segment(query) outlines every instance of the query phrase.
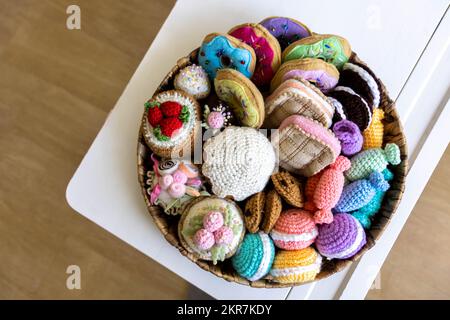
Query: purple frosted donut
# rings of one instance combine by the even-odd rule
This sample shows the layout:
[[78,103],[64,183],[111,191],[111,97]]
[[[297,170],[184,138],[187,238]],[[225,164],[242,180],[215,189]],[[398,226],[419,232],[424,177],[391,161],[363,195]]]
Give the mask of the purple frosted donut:
[[308,27],[300,22],[290,18],[282,17],[268,17],[259,23],[264,26],[280,43],[281,50],[284,50],[289,44],[305,37],[311,36],[312,34]]
[[320,254],[330,259],[346,259],[355,255],[366,243],[366,236],[363,228],[359,221],[349,214],[345,213],[336,214],[332,223],[328,224],[323,224],[319,226],[319,234],[315,243]]

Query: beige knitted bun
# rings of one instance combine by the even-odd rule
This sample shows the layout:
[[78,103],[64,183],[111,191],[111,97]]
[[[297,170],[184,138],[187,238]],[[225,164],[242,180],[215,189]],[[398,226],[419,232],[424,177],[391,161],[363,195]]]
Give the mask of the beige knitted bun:
[[202,168],[203,174],[208,177],[212,185],[212,190],[217,196],[221,197],[232,196],[235,200],[240,201],[258,192],[262,191],[269,179],[275,167],[275,152],[269,140],[261,133],[255,129],[247,127],[227,127],[223,132],[207,141],[204,147],[204,162]]

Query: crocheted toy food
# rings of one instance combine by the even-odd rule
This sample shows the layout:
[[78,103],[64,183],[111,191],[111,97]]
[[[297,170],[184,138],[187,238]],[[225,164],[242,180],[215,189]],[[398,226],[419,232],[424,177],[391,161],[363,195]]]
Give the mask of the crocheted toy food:
[[[333,131],[335,135],[338,139],[340,141],[341,145],[342,154],[346,156],[350,156],[360,152],[363,145],[363,137],[358,126],[354,123],[348,120],[343,119],[337,122],[333,126]],[[370,126],[367,130],[365,131],[369,130]],[[373,122],[373,117],[372,122]]]
[[284,171],[272,174],[271,179],[275,189],[280,196],[289,204],[295,207],[301,208],[303,205],[303,197],[301,185],[299,181],[289,173]]
[[282,50],[284,50],[287,46],[296,41],[301,39],[312,35],[312,33],[308,27],[302,23],[294,19],[286,17],[268,17],[259,23],[263,26],[278,40]]
[[321,269],[322,258],[311,246],[303,249],[288,251],[282,250],[277,252],[270,272],[273,278],[273,281],[281,283],[302,283],[314,280]]
[[351,47],[347,40],[342,37],[335,35],[328,35],[313,35],[294,42],[285,49],[282,54],[282,62],[296,59],[309,58],[319,58],[334,65],[339,69],[347,62],[351,54]]
[[241,201],[254,194],[263,190],[271,175],[275,167],[275,152],[269,140],[261,133],[258,130],[246,127],[238,127],[230,126],[220,133],[206,142],[203,149],[204,161],[202,167],[202,172],[209,180],[212,186],[212,191],[220,197],[232,196],[236,201]]
[[381,172],[386,168],[388,164],[394,165],[398,165],[401,161],[400,156],[400,152],[399,148],[396,144],[392,143],[387,143],[384,149],[376,148],[365,150],[352,157],[351,161],[352,163],[351,168],[347,170],[345,174],[347,179],[351,181],[366,178],[370,173],[374,171]]
[[389,184],[384,178],[382,173],[376,171],[371,173],[368,179],[363,179],[355,181],[347,185],[343,189],[342,194],[338,202],[334,208],[334,212],[349,212],[360,209],[369,203],[378,191],[384,192],[388,190]]
[[264,212],[263,219],[261,228],[265,233],[269,233],[272,229],[280,215],[282,211],[282,202],[280,197],[276,190],[270,190],[266,195]]
[[349,120],[357,124],[361,132],[365,130],[369,125],[371,121],[372,112],[371,109],[365,100],[350,88],[342,86],[336,86],[334,90],[328,93],[328,96],[333,98],[337,101],[334,102],[336,111],[335,113],[334,122],[345,119]]
[[342,69],[341,74],[339,81],[339,85],[351,88],[366,101],[372,110],[378,108],[380,101],[380,91],[377,83],[372,75],[362,66],[351,63],[345,63]]
[[209,195],[204,189],[198,168],[189,161],[185,160],[163,160],[159,161],[152,155],[153,165],[153,170],[147,171],[146,189],[147,193],[150,197],[150,204],[162,206],[165,213],[175,215],[181,213],[182,207],[194,198],[203,195]]
[[250,233],[254,233],[258,232],[261,221],[262,220],[265,203],[265,192],[259,192],[254,195],[247,200],[245,205],[244,216],[245,224],[247,229]]
[[248,78],[252,77],[255,68],[256,58],[253,48],[240,40],[230,35],[215,33],[211,33],[205,37],[199,50],[198,59],[199,64],[205,69],[211,80],[215,79],[217,71],[224,68],[231,68],[236,70]]
[[271,90],[272,92],[283,82],[289,79],[304,79],[310,82],[319,88],[321,91],[326,92],[332,89],[337,85],[339,78],[339,72],[335,66],[320,59],[310,58],[305,58],[303,59],[297,59],[284,62],[277,71],[271,82]]
[[312,176],[327,166],[335,161],[341,150],[340,143],[331,131],[323,127],[320,123],[302,116],[294,115],[285,119],[280,126],[278,133],[273,139],[274,143],[278,143],[279,151],[279,161],[281,167],[291,172],[307,177]]
[[373,111],[372,120],[369,126],[363,133],[363,149],[365,150],[373,148],[381,148],[383,144],[384,128],[382,121],[384,118],[384,111],[378,108]]
[[321,175],[323,171],[322,171],[308,178],[305,185],[305,190],[304,190],[306,201],[303,207],[304,209],[308,211],[313,212],[317,211],[317,208],[314,202],[314,194],[318,183],[320,179]]
[[313,200],[315,205],[318,209],[314,214],[314,218],[315,222],[320,224],[325,223],[331,223],[333,220],[333,216],[331,209],[336,205],[340,198],[344,185],[344,172],[350,168],[350,160],[343,156],[338,156],[335,162],[322,171],[314,192]]
[[245,23],[232,28],[228,33],[232,36],[243,41],[254,49],[256,57],[256,65],[255,70],[251,79],[256,86],[265,86],[269,84],[273,76],[281,63],[281,49],[277,39],[264,27],[262,25],[255,23]]
[[[381,190],[377,190],[371,201],[367,203],[367,204],[356,211],[352,212],[352,216],[359,220],[359,221],[365,229],[370,229],[371,225],[371,220],[380,209],[382,204],[383,199],[386,191]],[[384,169],[382,173],[385,180],[390,182],[394,176],[392,172],[388,169]]]
[[[203,120],[202,125],[205,129],[210,130],[210,136],[216,135],[218,133],[223,129],[228,126],[236,124],[235,119],[230,107],[226,103],[222,101],[214,94],[210,94],[206,100],[203,106]],[[204,133],[207,135],[209,133]]]
[[306,248],[314,242],[316,237],[317,237],[318,231],[311,213],[301,209],[292,209],[282,212],[271,232],[270,235],[274,241],[275,245],[279,248],[287,250],[294,250]]
[[206,73],[204,69],[200,66],[193,64],[182,69],[175,77],[174,81],[174,85],[175,89],[183,91],[191,95],[195,98],[198,99],[206,98],[209,94],[211,89],[210,82]]
[[189,252],[195,255],[198,259],[209,260],[215,264],[233,255],[244,236],[245,230],[242,213],[239,207],[232,201],[215,197],[206,197],[202,196],[195,199],[188,204],[184,209],[178,225],[178,233],[182,246]]
[[281,124],[283,120],[292,115],[301,115],[318,121],[327,128],[331,126],[334,110],[328,100],[321,92],[321,91],[307,81],[300,78],[301,79],[289,79],[283,82],[265,101],[266,114],[267,116],[263,127],[270,128],[276,128]]
[[236,253],[232,258],[232,264],[237,273],[250,281],[256,281],[266,276],[269,272],[272,266],[275,254],[275,248],[272,239],[266,234],[262,232],[260,232],[253,234],[246,234]]
[[219,98],[227,103],[232,109],[233,113],[240,125],[254,128],[258,128],[262,125],[265,116],[264,109],[264,101],[261,93],[253,83],[241,73],[232,69],[222,69],[217,72],[214,82],[215,90]]
[[191,96],[181,91],[175,90],[170,90],[158,94],[145,103],[145,112],[142,120],[143,134],[146,142],[154,153],[164,158],[176,158],[189,155],[193,145],[195,135],[199,129],[198,121],[200,118],[200,106]]
[[362,247],[366,244],[366,235],[363,228],[357,219],[350,215],[345,213],[340,214],[336,214],[332,223],[328,224],[319,225],[319,234],[316,240],[315,244],[320,254],[330,259],[346,259],[350,258],[360,251]]

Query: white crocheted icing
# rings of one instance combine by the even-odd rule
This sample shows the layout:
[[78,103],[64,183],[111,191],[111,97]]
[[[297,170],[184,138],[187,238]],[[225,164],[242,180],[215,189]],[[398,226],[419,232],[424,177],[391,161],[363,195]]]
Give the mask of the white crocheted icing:
[[269,271],[270,267],[270,265],[273,259],[272,254],[273,249],[270,243],[270,239],[268,235],[263,232],[260,231],[258,234],[263,244],[263,252],[264,252],[262,261],[257,271],[253,276],[248,278],[248,280],[253,281],[259,280],[260,279],[266,275]]
[[277,231],[273,229],[270,234],[273,240],[278,241],[283,241],[287,242],[291,241],[295,242],[300,241],[308,241],[312,240],[316,238],[318,234],[318,230],[315,226],[310,232],[306,232],[301,234],[292,234],[284,233]]
[[353,95],[355,95],[359,97],[363,103],[366,109],[368,110],[369,120],[368,122],[371,123],[372,113],[371,109],[367,103],[364,98],[363,98],[352,89],[348,87],[342,86],[338,86],[333,89],[336,91],[344,91]]
[[271,269],[270,273],[273,277],[277,277],[293,275],[299,275],[303,274],[307,272],[314,271],[319,274],[321,268],[322,258],[320,254],[317,254],[317,257],[314,263],[310,265],[287,268],[275,269]]
[[332,97],[328,97],[329,101],[331,102],[334,107],[336,112],[338,112],[339,116],[342,118],[340,119],[346,119],[346,116],[344,112],[342,104],[339,101]]
[[347,63],[343,65],[343,70],[350,70],[357,73],[368,85],[372,94],[373,98],[373,108],[377,108],[379,107],[380,99],[380,92],[378,86],[378,85],[373,77],[363,68],[357,65],[351,63]]
[[269,179],[275,167],[275,152],[269,140],[261,133],[255,129],[247,127],[236,127],[232,126],[227,128],[222,132],[205,143],[203,151],[204,157],[204,162],[202,166],[202,173],[211,181],[213,193],[221,197],[231,196],[237,201],[241,201],[254,194],[263,190]]
[[175,91],[165,92],[157,95],[155,100],[161,103],[168,101],[174,101],[187,106],[190,114],[189,119],[186,123],[183,124],[183,127],[177,135],[172,137],[169,141],[162,141],[158,140],[154,134],[152,134],[152,127],[149,123],[147,118],[145,121],[145,125],[150,129],[147,132],[146,137],[150,142],[163,148],[169,148],[180,145],[189,137],[196,123],[197,118],[196,111],[193,105],[191,98],[182,95]]

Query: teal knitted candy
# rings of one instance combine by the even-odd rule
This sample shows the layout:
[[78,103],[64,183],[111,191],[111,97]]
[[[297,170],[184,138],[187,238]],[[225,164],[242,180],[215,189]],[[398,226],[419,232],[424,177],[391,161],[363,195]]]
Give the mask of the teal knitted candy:
[[349,184],[344,187],[340,199],[334,208],[334,212],[345,213],[360,209],[369,203],[375,195],[377,191],[385,191],[389,188],[389,184],[384,178],[382,173],[376,171],[370,174],[369,179],[364,179],[355,181]]
[[232,264],[237,273],[241,276],[251,281],[255,281],[264,277],[270,270],[274,259],[275,249],[272,239],[268,235],[263,232],[260,232],[255,234],[250,233],[246,234],[236,253],[232,258]]
[[396,144],[392,143],[387,143],[384,150],[380,148],[375,148],[366,150],[352,157],[351,162],[351,168],[345,172],[346,178],[352,181],[358,180],[367,178],[373,171],[382,172],[386,168],[388,164],[397,165],[401,162],[400,155],[400,149]]
[[[363,207],[356,211],[351,214],[362,224],[365,229],[369,229],[371,226],[371,218],[380,210],[381,206],[385,193],[385,191],[377,190],[374,196],[370,202]],[[386,181],[391,181],[393,178],[393,173],[389,169],[385,169],[382,173]]]

